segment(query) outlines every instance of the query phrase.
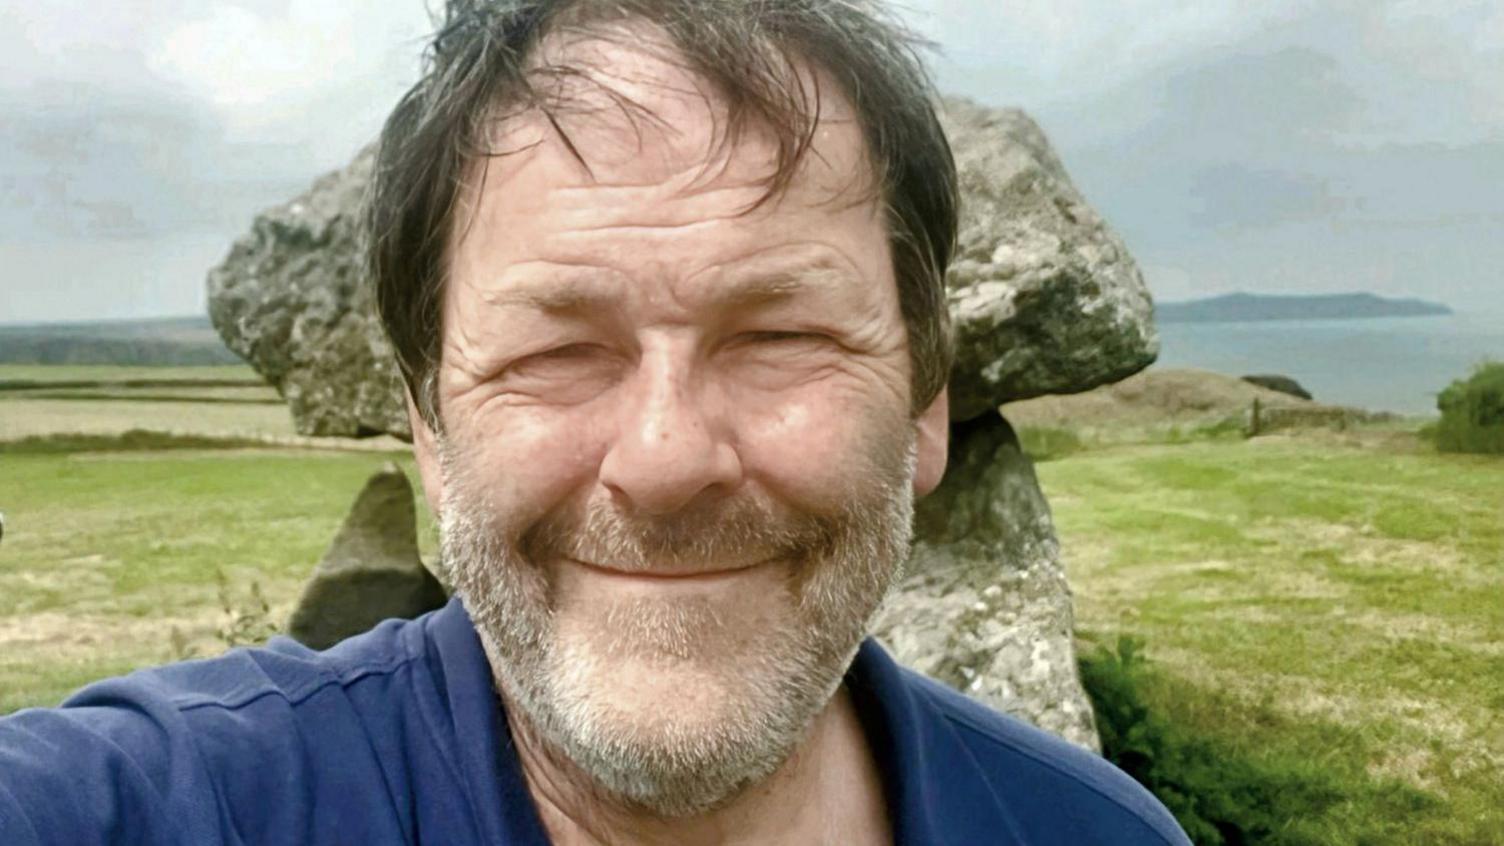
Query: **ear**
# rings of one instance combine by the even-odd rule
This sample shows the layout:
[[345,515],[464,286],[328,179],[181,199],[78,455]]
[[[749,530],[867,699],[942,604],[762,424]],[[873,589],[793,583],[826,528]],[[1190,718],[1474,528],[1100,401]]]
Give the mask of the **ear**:
[[916,467],[913,483],[916,498],[925,496],[938,486],[946,469],[948,453],[949,415],[948,388],[943,388],[931,404],[916,420],[916,436],[917,444]]
[[410,392],[404,389],[403,395],[405,400],[412,436],[413,453],[430,512],[436,517],[440,514],[440,505],[443,500],[444,482],[438,450],[438,438],[419,412]]

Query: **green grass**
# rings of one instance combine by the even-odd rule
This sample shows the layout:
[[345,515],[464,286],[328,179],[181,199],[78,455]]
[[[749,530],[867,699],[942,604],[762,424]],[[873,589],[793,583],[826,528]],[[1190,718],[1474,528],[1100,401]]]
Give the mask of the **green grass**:
[[1017,433],[1023,448],[1036,462],[1053,460],[1077,453],[1087,448],[1081,436],[1071,429],[1055,427],[1032,427],[1020,429]]
[[113,436],[132,429],[225,436],[279,437],[295,435],[292,418],[272,387],[264,384],[249,366],[163,367],[132,367],[0,364],[0,442],[67,433]]
[[92,452],[134,452],[172,450],[250,449],[256,448],[269,449],[281,448],[276,443],[250,438],[168,433],[133,429],[117,434],[94,434],[62,433],[30,436],[12,441],[0,441],[0,454],[22,455],[87,453]]
[[136,380],[165,381],[262,381],[257,373],[248,365],[177,366],[47,365],[17,364],[0,364],[0,382],[15,381],[54,382],[122,382]]
[[1108,643],[1124,632],[1143,638],[1156,674],[1149,701],[1174,725],[1221,749],[1220,757],[1279,774],[1312,761],[1322,782],[1343,795],[1268,843],[1504,843],[1504,556],[1504,466],[1494,459],[1358,446],[1315,437],[1129,446],[1080,452],[1038,466],[1041,481],[1053,505],[1073,587],[1080,635],[1088,643]]
[[[192,647],[205,654],[224,648],[213,633],[223,621],[215,572],[224,571],[238,597],[246,594],[253,580],[262,587],[277,617],[285,617],[305,578],[324,551],[363,482],[392,455],[253,450],[245,451],[13,454],[0,456],[0,507],[6,514],[6,532],[0,547],[0,714],[24,706],[53,704],[86,681],[173,658],[172,629],[176,627]],[[402,460],[405,471],[416,481],[410,461]],[[424,529],[420,535],[427,545],[433,533]]]
[[109,400],[48,399],[16,398],[0,395],[0,442],[61,433],[118,434],[131,429],[224,436],[291,437],[297,435],[290,413],[283,405],[236,403],[207,403],[194,400],[145,402]]
[[[1182,695],[1183,689],[1142,657],[1142,641],[1123,634],[1112,649],[1099,644],[1083,650],[1081,658],[1082,681],[1092,700],[1104,755],[1148,787],[1164,802],[1199,846],[1257,843],[1322,845],[1354,840],[1354,832],[1345,830],[1344,807],[1381,807],[1389,810],[1385,819],[1368,818],[1369,828],[1358,840],[1380,842],[1403,838],[1410,828],[1410,815],[1442,810],[1441,800],[1400,780],[1371,778],[1356,761],[1310,754],[1328,738],[1351,732],[1347,726],[1282,716],[1272,708],[1260,706],[1258,724],[1263,732],[1310,739],[1308,744],[1289,743],[1252,749],[1230,742],[1215,720],[1209,725],[1179,715],[1172,720],[1158,703]],[[1240,704],[1222,702],[1217,695],[1193,694],[1192,700],[1214,715],[1245,709]]]
[[1214,440],[1241,441],[1246,435],[1247,422],[1241,414],[1218,419],[1185,423],[1170,422],[1068,426],[1019,426],[1017,432],[1022,447],[1036,462],[1056,460],[1083,451],[1130,445],[1194,443]]

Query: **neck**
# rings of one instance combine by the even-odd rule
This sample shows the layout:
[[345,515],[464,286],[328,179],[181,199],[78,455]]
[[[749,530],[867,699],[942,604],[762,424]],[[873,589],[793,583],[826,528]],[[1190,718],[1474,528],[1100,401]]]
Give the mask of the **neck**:
[[685,846],[726,846],[773,843],[807,846],[830,844],[887,844],[892,842],[879,774],[849,696],[843,686],[815,719],[808,734],[783,765],[768,778],[745,789],[718,808],[696,816],[666,819],[628,806],[604,794],[591,779],[534,733],[517,707],[508,702],[507,717],[526,782],[552,843],[562,846],[647,846],[651,844],[681,844]]

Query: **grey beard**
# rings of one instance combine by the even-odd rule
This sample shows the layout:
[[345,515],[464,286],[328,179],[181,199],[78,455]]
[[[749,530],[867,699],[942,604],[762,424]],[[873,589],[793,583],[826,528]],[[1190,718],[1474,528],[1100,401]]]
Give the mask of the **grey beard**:
[[[440,520],[443,561],[485,647],[500,690],[545,754],[561,756],[591,779],[600,797],[620,807],[664,818],[690,817],[719,807],[777,770],[804,738],[817,715],[834,694],[874,614],[899,577],[912,535],[914,447],[911,436],[906,449],[898,442],[876,450],[847,502],[832,514],[794,513],[746,498],[706,512],[648,521],[627,517],[608,507],[592,507],[577,519],[555,514],[528,527],[512,527],[467,478],[465,462],[446,444],[440,448],[447,491]],[[676,723],[671,715],[624,714],[613,702],[612,692],[589,684],[604,666],[620,657],[650,655],[667,660],[703,659],[704,645],[746,640],[748,633],[735,631],[708,601],[623,600],[603,609],[599,630],[610,638],[563,644],[558,637],[548,578],[536,562],[561,556],[629,565],[637,562],[741,560],[751,549],[793,562],[784,586],[792,619],[760,636],[755,655],[738,657],[713,721],[707,725]]]

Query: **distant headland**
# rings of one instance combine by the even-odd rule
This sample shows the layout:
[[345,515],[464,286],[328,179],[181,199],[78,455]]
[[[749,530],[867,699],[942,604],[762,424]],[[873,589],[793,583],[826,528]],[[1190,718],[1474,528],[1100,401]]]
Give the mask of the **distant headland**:
[[1165,323],[1192,323],[1332,319],[1352,319],[1449,315],[1454,312],[1446,305],[1414,299],[1390,299],[1367,293],[1320,295],[1266,295],[1235,293],[1204,299],[1174,302],[1161,302],[1156,305],[1156,320]]

